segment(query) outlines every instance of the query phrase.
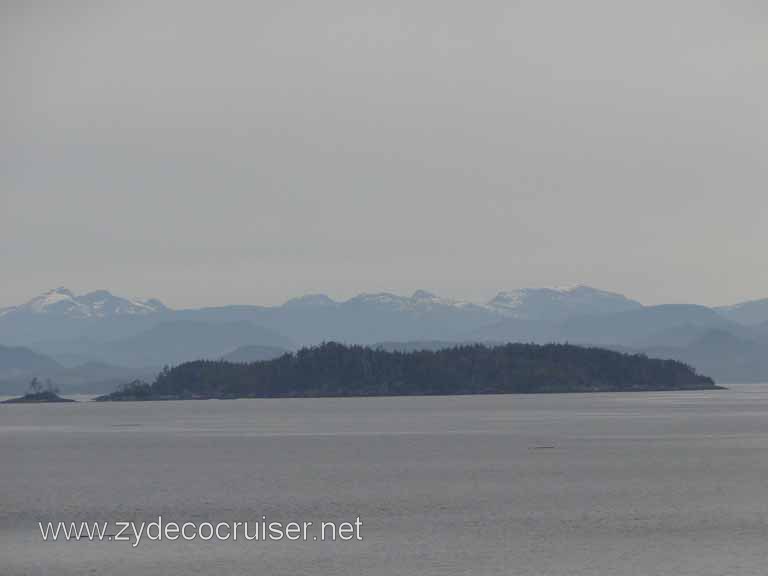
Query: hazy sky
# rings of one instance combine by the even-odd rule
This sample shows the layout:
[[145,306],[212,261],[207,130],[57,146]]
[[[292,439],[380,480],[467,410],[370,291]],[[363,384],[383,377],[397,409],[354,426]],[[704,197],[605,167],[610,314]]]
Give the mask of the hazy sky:
[[542,0],[466,1],[432,0],[225,1],[0,2],[0,306],[14,304],[59,284],[81,291],[104,287],[125,295],[155,296],[175,306],[235,303],[274,303],[305,292],[325,292],[340,299],[362,291],[429,289],[444,295],[481,300],[507,288],[581,282],[626,293],[647,303],[682,301],[717,304],[768,295],[768,6],[763,0]]

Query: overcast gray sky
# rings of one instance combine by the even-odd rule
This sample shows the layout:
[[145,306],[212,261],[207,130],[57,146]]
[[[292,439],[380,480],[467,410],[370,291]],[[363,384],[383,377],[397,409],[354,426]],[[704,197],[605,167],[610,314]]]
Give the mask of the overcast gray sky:
[[689,301],[713,305],[768,295],[768,4],[757,0],[561,0],[450,1],[446,0],[219,1],[29,2],[0,1],[0,306],[18,303],[48,288],[65,285],[77,291],[106,287],[119,294],[157,297],[174,306],[280,302],[290,296],[321,291],[341,299],[362,291],[429,289],[444,295],[481,300],[505,288],[579,282],[626,293],[647,303]]

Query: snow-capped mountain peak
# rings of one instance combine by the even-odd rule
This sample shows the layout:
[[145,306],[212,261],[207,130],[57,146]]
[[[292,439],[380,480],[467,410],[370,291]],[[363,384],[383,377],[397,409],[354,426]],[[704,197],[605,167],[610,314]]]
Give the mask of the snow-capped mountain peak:
[[364,305],[393,306],[402,306],[407,299],[406,297],[384,292],[379,293],[362,293],[346,301],[345,304]]
[[50,315],[74,318],[99,318],[129,315],[148,315],[168,310],[160,301],[156,300],[129,299],[115,296],[105,290],[99,290],[78,296],[66,288],[61,287],[48,291],[36,297],[24,304],[0,310],[0,316],[15,313],[27,313],[39,315]]
[[617,312],[641,307],[641,303],[628,299],[620,294],[605,291],[579,284],[544,288],[525,288],[500,292],[487,303],[488,307],[505,316],[516,318],[541,319],[561,319],[568,316]]
[[461,308],[465,308],[473,305],[469,302],[442,297],[425,290],[416,290],[410,298],[409,301],[412,306],[429,308],[437,306]]
[[354,306],[372,306],[382,309],[387,309],[419,314],[441,308],[465,308],[473,305],[467,302],[441,297],[425,290],[417,290],[410,296],[402,296],[386,292],[378,293],[363,293],[348,300],[342,304]]
[[75,305],[75,296],[71,291],[63,287],[60,287],[46,292],[28,302],[25,306],[28,309],[35,312],[43,312],[50,308],[67,307]]
[[331,308],[335,307],[339,304],[324,294],[309,294],[302,296],[293,298],[287,301],[283,305],[284,308],[306,309]]

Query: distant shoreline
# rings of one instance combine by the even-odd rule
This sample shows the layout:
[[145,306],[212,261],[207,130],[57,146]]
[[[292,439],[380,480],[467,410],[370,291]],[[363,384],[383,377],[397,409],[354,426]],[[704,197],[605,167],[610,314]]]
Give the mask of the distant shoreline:
[[134,398],[109,398],[110,395],[99,396],[85,401],[74,401],[80,403],[99,403],[158,402],[250,400],[335,399],[363,399],[386,398],[455,398],[501,396],[522,396],[526,397],[535,396],[577,395],[620,394],[634,394],[690,392],[715,391],[726,391],[731,389],[717,384],[710,388],[656,389],[560,391],[543,392],[475,393],[437,394],[344,395],[310,396],[223,396],[195,397],[155,397],[142,399]]

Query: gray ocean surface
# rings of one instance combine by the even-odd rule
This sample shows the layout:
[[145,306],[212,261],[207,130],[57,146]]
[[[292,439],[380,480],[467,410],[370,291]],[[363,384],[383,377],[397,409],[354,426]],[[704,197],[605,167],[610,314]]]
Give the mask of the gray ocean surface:
[[[735,385],[724,391],[561,395],[203,401],[102,404],[0,406],[0,575],[393,575],[762,575],[768,567],[768,385]],[[166,522],[297,521],[363,521],[362,541],[156,542],[42,542],[37,521],[155,521],[160,514]]]

